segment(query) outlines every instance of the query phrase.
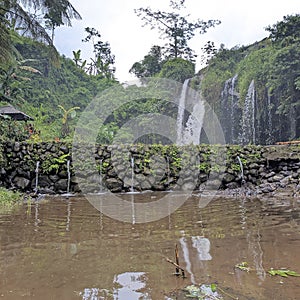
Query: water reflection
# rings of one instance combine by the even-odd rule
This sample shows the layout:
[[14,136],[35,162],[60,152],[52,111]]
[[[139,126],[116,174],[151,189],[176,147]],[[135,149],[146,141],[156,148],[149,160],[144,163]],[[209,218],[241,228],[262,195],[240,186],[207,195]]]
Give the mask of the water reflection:
[[[115,276],[114,280],[114,284],[118,286],[119,287],[114,288],[113,295],[113,299],[118,300],[127,299],[134,300],[138,300],[142,299],[147,296],[146,294],[139,291],[140,290],[146,287],[146,280],[145,273],[143,272],[124,272],[126,273],[119,274]],[[144,298],[147,299],[151,299],[149,298]]]
[[[118,215],[126,214],[129,222],[121,222],[111,218],[95,209],[85,198],[73,197],[67,200],[60,197],[47,197],[47,201],[19,207],[10,215],[0,215],[0,293],[4,299],[13,300],[27,296],[28,299],[92,300],[105,299],[164,299],[164,295],[175,289],[179,289],[191,283],[206,283],[217,282],[222,287],[229,288],[233,295],[239,295],[239,299],[297,299],[300,290],[293,278],[283,279],[284,284],[278,286],[278,280],[266,276],[266,271],[270,268],[288,267],[300,273],[299,249],[300,245],[300,216],[299,201],[282,201],[274,204],[275,199],[260,199],[217,198],[204,207],[199,207],[199,198],[206,200],[203,196],[191,196],[179,209],[158,221],[139,224],[138,205],[144,201],[153,201],[161,198],[166,194],[154,193],[145,194],[121,195],[129,204],[130,209],[119,207]],[[178,244],[180,265],[186,269],[187,279],[173,276],[175,267],[165,261],[165,256],[174,260],[174,246]],[[255,271],[248,273],[234,269],[234,265],[246,260]],[[167,199],[166,209],[182,196],[171,192],[173,196]],[[97,203],[101,208],[111,205],[102,194]],[[150,215],[154,211],[146,211]]]
[[193,236],[191,237],[192,241],[192,246],[197,250],[198,254],[199,260],[204,261],[211,260],[212,258],[212,257],[209,252],[210,250],[210,242],[208,238],[205,238],[201,236]]

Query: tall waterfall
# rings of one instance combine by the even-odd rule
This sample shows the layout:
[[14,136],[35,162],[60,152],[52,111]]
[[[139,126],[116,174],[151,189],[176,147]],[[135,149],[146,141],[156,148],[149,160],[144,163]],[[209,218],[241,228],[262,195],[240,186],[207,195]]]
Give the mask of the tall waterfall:
[[[179,145],[195,144],[199,144],[203,120],[205,111],[204,104],[200,97],[199,93],[189,88],[190,79],[186,79],[183,85],[179,101],[177,119],[177,139],[176,143]],[[189,114],[188,118],[185,117]]]
[[179,100],[178,110],[177,119],[177,144],[181,145],[183,140],[183,126],[185,111],[185,106],[186,96],[190,79],[186,79],[184,82]]
[[238,105],[239,99],[239,93],[235,90],[238,77],[237,73],[236,75],[229,79],[225,82],[223,90],[221,94],[221,106],[220,119],[222,126],[225,138],[227,143],[233,143],[233,144],[238,142],[238,133],[240,128],[239,124],[240,122],[241,110]]
[[243,110],[242,123],[241,143],[244,144],[251,144],[249,143],[255,144],[256,140],[255,115],[255,108],[256,104],[255,93],[255,89],[254,80],[252,80],[249,86],[248,91],[246,96]]

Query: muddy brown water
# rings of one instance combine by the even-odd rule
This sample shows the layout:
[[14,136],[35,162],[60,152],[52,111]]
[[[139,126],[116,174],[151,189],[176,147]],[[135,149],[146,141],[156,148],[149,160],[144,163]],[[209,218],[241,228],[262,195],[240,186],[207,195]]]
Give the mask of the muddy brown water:
[[[300,199],[289,197],[248,198],[244,197],[216,197],[205,205],[200,205],[205,196],[196,195],[190,196],[181,207],[169,215],[156,221],[141,223],[135,222],[134,203],[153,201],[164,197],[166,193],[142,193],[144,194],[118,195],[119,198],[133,205],[131,221],[123,222],[108,216],[99,211],[84,197],[46,197],[39,202],[30,205],[26,203],[16,208],[13,212],[0,214],[0,299],[57,299],[61,300],[84,299],[115,299],[124,300],[147,299],[183,299],[178,291],[188,284],[215,283],[231,296],[224,295],[224,299],[236,298],[241,299],[300,299],[300,277],[288,277],[270,276],[267,271],[271,268],[288,268],[300,273]],[[185,270],[186,278],[174,276],[175,267],[166,261],[166,257],[174,261],[175,244],[179,251],[179,263]],[[235,265],[242,262],[247,262],[252,270],[247,272],[236,269]],[[98,195],[96,199],[105,199],[106,195]],[[122,206],[118,212],[122,216]]]

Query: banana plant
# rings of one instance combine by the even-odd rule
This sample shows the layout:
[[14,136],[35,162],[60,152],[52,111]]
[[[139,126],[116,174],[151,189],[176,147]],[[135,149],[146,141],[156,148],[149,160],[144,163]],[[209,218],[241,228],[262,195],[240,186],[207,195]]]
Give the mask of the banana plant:
[[76,110],[78,110],[81,108],[77,106],[76,106],[69,109],[65,109],[62,105],[58,105],[58,106],[62,111],[62,118],[61,120],[62,122],[61,137],[65,137],[70,133],[69,124],[69,119],[71,119],[75,118],[76,114]]
[[85,66],[87,62],[86,60],[83,61],[81,57],[81,50],[77,50],[79,51],[73,51],[73,61],[75,62],[76,66],[83,70],[84,70]]

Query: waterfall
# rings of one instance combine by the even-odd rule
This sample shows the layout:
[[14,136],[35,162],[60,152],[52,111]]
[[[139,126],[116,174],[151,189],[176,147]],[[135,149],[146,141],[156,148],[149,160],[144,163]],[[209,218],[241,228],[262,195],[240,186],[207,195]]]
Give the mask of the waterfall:
[[36,195],[38,191],[38,187],[39,171],[39,166],[40,162],[38,160],[36,163],[35,175],[36,173],[35,184],[34,192]]
[[272,133],[272,118],[271,107],[272,109],[271,102],[271,96],[269,91],[268,91],[267,95],[268,115],[268,141],[269,145],[273,140]]
[[231,97],[231,103],[230,107],[231,107],[230,113],[231,127],[231,142],[234,143],[236,142],[237,138],[237,134],[235,133],[236,119],[236,114],[238,106],[239,95],[235,91],[235,84],[238,76],[237,74],[232,78],[231,83],[231,87],[230,91]]
[[255,144],[256,140],[255,127],[255,89],[254,80],[252,80],[249,86],[244,105],[243,113],[242,118],[242,124],[241,143],[244,144]]
[[[186,79],[183,85],[179,101],[177,119],[177,139],[176,144],[180,145],[195,144],[199,144],[202,126],[204,115],[205,110],[203,101],[200,98],[198,93],[190,89],[189,90],[189,85],[190,79]],[[185,114],[186,112],[190,114],[186,122],[185,121]]]
[[225,139],[227,143],[238,143],[238,134],[241,111],[238,105],[239,99],[239,94],[235,91],[238,74],[229,79],[225,81],[224,87],[221,94],[221,105],[220,120],[224,133]]
[[[196,145],[199,144],[200,136],[202,127],[202,123],[204,115],[204,106],[202,102],[197,102],[193,108],[192,114],[190,115],[186,124],[186,127],[183,133],[183,144],[192,144]],[[198,121],[201,120],[201,122]]]
[[188,86],[190,79],[186,79],[182,87],[181,94],[179,100],[178,110],[177,119],[177,144],[182,145],[183,143],[183,126],[185,109],[186,93],[187,95]]

